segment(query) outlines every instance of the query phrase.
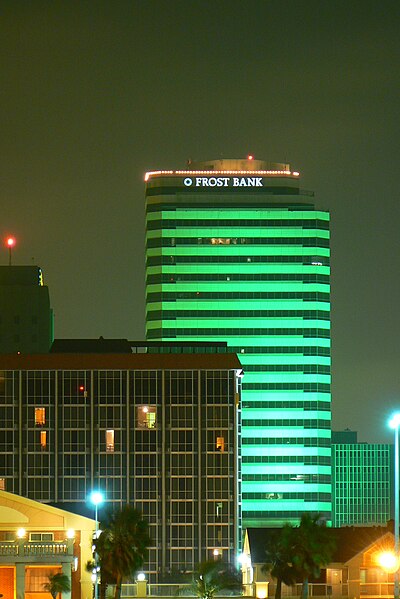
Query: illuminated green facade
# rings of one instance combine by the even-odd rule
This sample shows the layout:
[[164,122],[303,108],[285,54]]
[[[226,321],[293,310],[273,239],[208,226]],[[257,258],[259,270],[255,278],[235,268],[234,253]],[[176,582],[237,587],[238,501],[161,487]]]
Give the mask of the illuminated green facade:
[[242,509],[244,526],[280,525],[286,521],[296,521],[303,512],[319,512],[331,519],[330,301],[329,216],[328,211],[315,209],[312,192],[300,190],[298,173],[291,171],[289,165],[274,165],[248,159],[193,164],[186,171],[160,171],[146,174],[146,330],[148,340],[196,340],[227,341],[231,349],[239,355],[244,371],[242,394]]

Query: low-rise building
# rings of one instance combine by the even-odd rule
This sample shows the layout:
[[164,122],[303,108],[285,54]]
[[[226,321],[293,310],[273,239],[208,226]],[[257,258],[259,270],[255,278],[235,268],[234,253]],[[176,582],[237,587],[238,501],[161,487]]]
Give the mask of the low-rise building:
[[50,599],[50,594],[43,589],[48,580],[48,576],[60,572],[67,576],[71,583],[71,593],[63,593],[63,599],[91,599],[93,586],[90,573],[86,571],[86,563],[92,559],[92,538],[95,522],[88,518],[6,492],[0,490],[0,590],[4,599]]
[[[332,562],[322,569],[319,579],[310,579],[310,596],[326,597],[371,598],[375,599],[393,597],[394,587],[393,569],[383,557],[394,556],[394,530],[390,527],[345,527],[332,529],[336,544],[336,549],[332,558]],[[277,529],[246,529],[242,558],[242,568],[244,591],[245,595],[262,599],[275,596],[276,581],[262,569],[266,561],[265,547],[269,535]],[[301,581],[293,586],[282,585],[282,597],[296,597],[300,595]]]

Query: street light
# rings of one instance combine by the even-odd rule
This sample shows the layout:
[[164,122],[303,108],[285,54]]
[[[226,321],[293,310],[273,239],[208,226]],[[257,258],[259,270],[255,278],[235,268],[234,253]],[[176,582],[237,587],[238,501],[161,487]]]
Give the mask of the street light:
[[[95,506],[95,538],[97,541],[98,533],[98,506],[102,504],[104,500],[103,494],[99,491],[93,491],[89,498],[90,502]],[[98,576],[97,553],[95,550],[94,555],[94,570],[93,574],[94,586],[94,599],[98,599]]]
[[[399,436],[400,416],[400,412],[396,412],[389,422],[389,426],[395,431],[395,446],[394,477],[395,481],[394,492],[395,521],[394,520],[395,550],[395,555],[398,563],[399,559],[399,538],[400,516],[400,508],[399,504],[400,498],[400,488],[399,457]],[[397,568],[394,574],[394,599],[400,599],[399,586],[399,569]]]

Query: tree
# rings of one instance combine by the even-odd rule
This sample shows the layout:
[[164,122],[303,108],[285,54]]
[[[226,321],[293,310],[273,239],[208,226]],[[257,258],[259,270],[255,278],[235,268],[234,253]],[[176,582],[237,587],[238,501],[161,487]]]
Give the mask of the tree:
[[266,561],[262,569],[265,572],[270,573],[272,577],[276,579],[275,599],[281,599],[282,583],[289,586],[295,583],[297,579],[297,573],[292,563],[292,556],[291,549],[292,545],[293,529],[287,524],[282,530],[276,529],[269,536],[265,547],[266,555]]
[[110,584],[115,584],[114,599],[120,599],[121,585],[124,579],[134,575],[142,566],[147,554],[147,549],[151,541],[149,535],[147,521],[143,519],[140,512],[130,505],[126,505],[119,512],[109,512],[100,524],[101,534],[94,542],[100,568],[101,581],[100,586],[100,598],[105,599],[106,588]]
[[241,574],[230,564],[219,560],[211,560],[200,563],[197,570],[193,574],[191,583],[182,589],[180,594],[193,594],[200,599],[213,599],[215,595],[223,591],[241,592],[242,588],[242,583]]
[[48,575],[48,582],[43,585],[45,591],[49,592],[52,595],[53,599],[56,599],[59,593],[70,592],[71,588],[69,577],[67,575],[60,573],[57,573]]
[[291,545],[292,563],[302,581],[302,599],[307,599],[308,595],[308,584],[310,576],[317,577],[320,575],[321,567],[326,565],[331,561],[335,547],[335,541],[332,529],[328,528],[324,520],[322,520],[319,514],[312,515],[303,513],[300,523],[298,527],[293,528],[293,532]]

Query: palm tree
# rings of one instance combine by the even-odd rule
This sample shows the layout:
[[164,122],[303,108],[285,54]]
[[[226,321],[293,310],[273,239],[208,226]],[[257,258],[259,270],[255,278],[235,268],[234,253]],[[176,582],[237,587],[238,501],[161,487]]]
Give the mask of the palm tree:
[[126,578],[134,575],[142,566],[147,554],[147,549],[150,543],[147,521],[143,519],[140,512],[130,505],[125,505],[119,512],[109,512],[100,524],[101,533],[94,543],[100,567],[101,582],[100,587],[100,598],[105,599],[105,593],[108,584],[115,584],[114,599],[120,599],[122,581]]
[[287,524],[283,529],[273,531],[269,536],[265,547],[266,555],[266,561],[262,569],[265,572],[270,573],[272,577],[276,579],[275,599],[281,599],[282,583],[289,586],[295,583],[297,579],[297,573],[293,566],[292,561],[291,549],[292,543],[292,533],[293,529]]
[[302,599],[308,599],[308,581],[311,576],[316,577],[320,575],[321,567],[328,564],[332,559],[333,554],[335,547],[335,541],[332,529],[328,528],[324,520],[322,520],[319,514],[312,515],[308,514],[303,514],[299,526],[293,529],[293,541],[291,549],[292,555],[292,563],[303,583],[302,588]]
[[56,599],[59,593],[70,592],[71,588],[70,581],[68,576],[62,573],[57,573],[48,575],[48,582],[43,585],[45,591],[49,592],[52,596],[53,599]]
[[242,590],[242,586],[241,573],[236,570],[231,564],[223,562],[221,559],[205,561],[199,564],[197,571],[193,574],[191,583],[186,587],[181,590],[180,594],[193,594],[200,599],[213,599],[215,595],[223,591],[231,591],[238,592]]

